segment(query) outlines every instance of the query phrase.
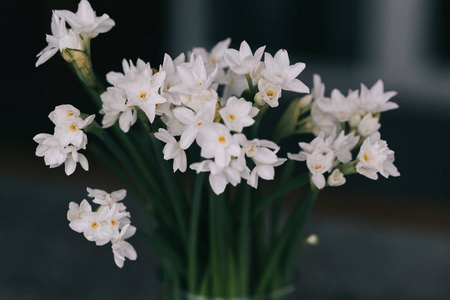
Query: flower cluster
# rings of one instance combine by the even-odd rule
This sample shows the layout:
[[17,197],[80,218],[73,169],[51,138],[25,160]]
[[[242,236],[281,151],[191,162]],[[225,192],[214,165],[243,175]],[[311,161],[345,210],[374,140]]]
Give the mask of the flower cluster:
[[61,105],[56,107],[49,115],[50,120],[55,124],[54,135],[44,133],[38,134],[34,137],[34,141],[39,144],[36,150],[36,155],[40,157],[44,157],[45,164],[52,168],[65,164],[65,174],[70,175],[75,171],[77,163],[81,165],[83,169],[87,171],[89,167],[86,157],[77,151],[82,149],[86,149],[87,141],[87,137],[83,130],[86,127],[93,121],[95,115],[90,115],[84,119],[80,117],[80,111],[71,105]]
[[[311,121],[303,126],[311,128],[312,132],[318,133],[316,138],[310,143],[300,142],[301,151],[297,154],[288,153],[288,157],[293,160],[305,161],[311,174],[311,179],[317,188],[322,189],[328,182],[328,186],[338,186],[344,184],[346,180],[344,175],[357,172],[376,181],[378,172],[385,177],[401,175],[393,164],[394,160],[394,152],[387,147],[387,142],[380,140],[379,125],[380,112],[396,108],[397,104],[387,101],[397,93],[395,92],[384,92],[383,84],[380,79],[370,90],[363,84],[361,84],[361,91],[350,91],[346,97],[339,90],[335,89],[331,92],[331,98],[324,97],[325,87],[318,75],[314,75],[314,87],[311,100]],[[361,146],[356,159],[352,161],[352,151]],[[324,173],[330,173],[326,182]]]
[[131,260],[138,258],[136,252],[132,245],[125,240],[135,234],[137,228],[130,224],[130,213],[126,211],[125,205],[118,202],[126,198],[126,190],[123,189],[109,193],[102,190],[87,188],[88,193],[88,197],[94,198],[92,202],[100,205],[96,211],[92,211],[91,205],[84,199],[79,205],[70,201],[67,217],[71,229],[84,235],[87,240],[95,242],[99,246],[104,245],[111,241],[115,264],[122,269],[126,257]]
[[[51,27],[52,35],[47,35],[46,38],[48,45],[37,55],[38,59],[36,63],[36,67],[44,63],[59,51],[61,52],[66,48],[84,51],[88,44],[91,38],[95,37],[100,33],[104,33],[110,30],[115,24],[113,20],[109,18],[108,14],[104,14],[100,17],[97,17],[90,4],[87,0],[81,0],[78,6],[78,11],[75,13],[65,10],[54,10],[52,16]],[[66,28],[66,21],[72,28],[68,29]]]
[[[277,107],[282,90],[305,93],[310,91],[301,81],[296,78],[305,67],[303,63],[290,64],[287,50],[280,50],[273,56],[267,52],[261,62],[265,47],[260,47],[254,54],[244,40],[238,49],[228,49],[230,38],[220,42],[209,52],[203,48],[195,48],[191,51],[188,62],[183,53],[173,60],[167,53],[158,71],[151,68],[150,64],[138,59],[136,63],[123,60],[123,72],[109,72],[106,78],[111,85],[101,96],[103,103],[103,128],[111,127],[117,120],[123,132],[128,132],[131,126],[137,121],[140,111],[144,112],[148,122],[153,123],[157,115],[167,128],[161,128],[155,133],[155,137],[166,143],[163,151],[165,160],[174,159],[173,170],[187,171],[186,151],[195,142],[200,148],[200,156],[206,160],[189,165],[198,172],[210,172],[210,180],[211,186],[216,194],[222,193],[228,183],[236,186],[243,178],[253,187],[257,187],[259,178],[270,180],[274,178],[274,167],[281,165],[286,159],[277,158],[278,145],[270,141],[254,139],[248,140],[244,129],[253,125],[262,106]],[[242,97],[242,93],[249,88],[253,90],[255,85],[259,87],[254,99]],[[255,167],[250,170],[247,161]],[[222,91],[219,98],[218,90]]]

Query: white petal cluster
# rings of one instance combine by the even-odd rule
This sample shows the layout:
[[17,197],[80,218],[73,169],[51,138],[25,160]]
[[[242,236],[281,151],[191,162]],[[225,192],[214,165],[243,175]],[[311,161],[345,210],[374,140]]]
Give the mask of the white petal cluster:
[[[62,50],[66,48],[84,51],[84,43],[95,37],[100,33],[104,33],[110,30],[115,24],[113,20],[105,13],[101,17],[97,17],[90,4],[87,0],[81,0],[78,6],[78,11],[75,13],[65,10],[54,10],[52,16],[51,27],[52,35],[47,35],[46,38],[48,45],[37,55],[38,59],[35,66],[37,67],[45,62],[59,51],[62,52]],[[70,25],[71,29],[67,29],[66,22]]]
[[109,31],[116,23],[106,14],[104,14],[100,17],[98,17],[87,0],[81,0],[79,3],[77,12],[76,13],[66,10],[56,10],[55,12],[59,17],[64,18],[77,34],[81,34],[85,37],[94,38],[100,33],[104,33]]
[[314,139],[309,143],[300,142],[299,145],[302,150],[297,154],[288,153],[288,158],[292,160],[302,161],[306,161],[307,166],[311,174],[311,179],[317,188],[321,189],[325,187],[326,181],[324,175],[325,173],[329,172],[333,174],[333,178],[329,179],[330,186],[335,186],[343,184],[345,182],[345,178],[340,178],[340,174],[334,171],[339,164],[349,163],[352,159],[352,155],[351,152],[359,141],[359,137],[355,136],[353,132],[346,135],[342,130],[338,136],[336,133],[336,129],[334,129],[329,137],[325,139],[325,134],[323,131]]
[[398,93],[392,91],[388,92],[384,92],[383,82],[379,79],[370,90],[363,84],[361,84],[361,90],[349,91],[346,97],[338,89],[333,89],[329,98],[325,96],[325,85],[323,84],[319,75],[314,75],[313,78],[314,87],[312,91],[312,95],[314,100],[311,109],[311,117],[314,127],[313,131],[317,136],[322,130],[327,135],[331,134],[333,128],[340,128],[343,124],[348,123],[349,127],[363,137],[366,137],[378,131],[381,126],[379,122],[380,113],[392,109],[398,108],[398,104],[391,102],[387,102]]
[[361,147],[358,156],[359,161],[356,167],[357,172],[373,180],[379,179],[377,173],[379,173],[386,178],[390,176],[396,177],[401,175],[393,163],[395,159],[394,156],[394,151],[390,150],[385,141],[380,139],[380,133],[377,132],[366,138]]
[[100,205],[94,212],[91,206],[85,199],[79,205],[73,202],[69,203],[69,209],[67,216],[70,228],[77,232],[82,233],[87,240],[94,242],[99,246],[104,245],[111,242],[115,262],[118,267],[122,268],[126,258],[133,260],[137,259],[137,254],[132,245],[125,240],[135,234],[137,228],[130,224],[130,213],[126,211],[126,206],[122,203],[118,203],[126,197],[126,190],[122,189],[111,193],[102,190],[87,188],[88,193],[88,197],[94,198],[93,202]]
[[51,168],[57,167],[65,163],[65,173],[70,176],[75,170],[78,162],[83,169],[87,171],[89,167],[86,157],[77,151],[82,149],[86,149],[87,141],[87,136],[82,130],[92,122],[95,116],[94,114],[84,119],[80,118],[80,111],[71,105],[59,105],[48,116],[55,125],[54,133],[53,135],[41,133],[37,135],[32,139],[39,144],[35,153],[37,157],[44,157],[45,164]]

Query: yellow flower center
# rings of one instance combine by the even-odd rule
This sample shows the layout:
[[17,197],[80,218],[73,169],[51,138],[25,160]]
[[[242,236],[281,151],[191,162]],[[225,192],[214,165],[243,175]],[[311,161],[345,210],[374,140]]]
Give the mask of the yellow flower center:
[[68,113],[68,116],[72,116],[74,114],[72,113]]
[[224,136],[220,136],[218,140],[219,140],[220,143],[225,143],[226,140]]
[[92,222],[91,226],[93,227],[91,228],[96,228],[98,225],[98,223],[94,221],[95,222]]
[[320,164],[316,165],[313,167],[317,170],[322,168],[322,165]]
[[202,125],[202,122],[198,122],[197,124],[198,126]]
[[228,115],[228,116],[231,121],[234,121],[235,119],[235,115],[231,114]]
[[146,98],[147,94],[148,93],[143,92],[140,94],[140,98],[143,100]]
[[114,226],[118,224],[117,223],[115,220],[111,220],[111,224]]
[[271,91],[269,91],[265,94],[268,94],[266,95],[270,97],[274,96],[274,93]]
[[77,130],[77,126],[74,124],[72,124],[70,128],[71,130],[76,131]]
[[367,154],[366,155],[365,153],[363,157],[366,162],[370,161],[369,160],[369,158]]

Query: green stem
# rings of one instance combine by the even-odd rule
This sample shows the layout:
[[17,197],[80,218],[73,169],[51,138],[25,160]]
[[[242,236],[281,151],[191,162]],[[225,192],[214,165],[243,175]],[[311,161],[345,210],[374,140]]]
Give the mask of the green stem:
[[199,219],[201,206],[202,194],[204,179],[204,174],[202,173],[197,175],[195,184],[194,191],[192,198],[192,207],[189,231],[188,256],[188,292],[195,293],[197,289],[198,265],[197,259],[198,255],[197,250],[197,239],[198,235]]
[[223,194],[216,196],[210,188],[209,197],[209,222],[210,252],[210,256],[212,271],[212,284],[213,296],[219,297],[223,297],[225,292],[222,287],[226,286],[225,280],[223,254],[224,249],[223,240],[223,234],[221,221],[221,214],[220,207],[223,200]]
[[240,212],[240,224],[238,240],[238,273],[239,275],[237,279],[240,286],[240,292],[241,296],[246,296],[248,293],[248,287],[249,255],[249,236],[250,216],[251,194],[251,188],[248,184],[244,184],[240,187],[243,191],[242,199],[239,200],[242,201],[242,208]]
[[263,294],[274,275],[276,276],[276,271],[281,265],[281,261],[285,259],[281,254],[286,250],[290,240],[296,239],[300,240],[296,235],[297,232],[301,230],[312,205],[317,194],[316,190],[309,188],[303,196],[300,202],[291,214],[285,227],[280,237],[276,243],[276,245],[268,260],[267,266],[263,272],[259,284],[257,285],[256,294],[259,295]]
[[309,182],[309,173],[305,173],[288,180],[284,183],[281,183],[277,188],[273,190],[269,193],[261,198],[256,205],[254,209],[252,214],[252,218],[257,217],[260,213],[266,209],[275,201],[281,197],[294,190],[300,187]]
[[253,83],[251,76],[248,74],[245,75],[249,88],[249,90],[252,95],[252,99],[254,98],[255,94]]

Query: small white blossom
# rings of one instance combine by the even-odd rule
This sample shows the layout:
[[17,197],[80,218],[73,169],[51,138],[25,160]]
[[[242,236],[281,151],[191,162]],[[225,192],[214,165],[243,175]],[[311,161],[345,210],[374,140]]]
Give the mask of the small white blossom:
[[258,92],[255,96],[255,100],[257,104],[261,106],[265,103],[266,103],[271,107],[277,107],[279,104],[278,100],[281,96],[281,87],[266,80],[261,78],[258,83]]
[[108,87],[106,92],[105,92],[100,95],[103,105],[102,109],[100,113],[104,114],[102,121],[102,127],[107,128],[113,126],[118,119],[119,121],[119,125],[123,132],[128,132],[130,128],[137,120],[137,111],[134,106],[130,106],[126,104],[127,100],[124,95],[124,94],[120,89],[112,87]]
[[55,130],[55,136],[59,141],[61,146],[65,147],[71,144],[77,148],[85,148],[87,141],[87,135],[81,130],[92,122],[96,115],[91,115],[84,119],[74,116],[67,117],[64,121],[56,125]]
[[365,111],[374,113],[381,112],[398,108],[398,104],[388,101],[398,93],[394,91],[384,92],[384,86],[382,81],[378,80],[370,90],[363,84],[361,84],[361,92],[358,103],[358,106]]
[[227,49],[225,53],[224,59],[232,71],[240,75],[244,75],[252,73],[259,63],[264,52],[265,46],[259,48],[255,51],[254,56],[247,42],[243,41],[240,45],[239,51],[232,49]]
[[201,156],[205,158],[214,158],[215,163],[220,167],[223,168],[229,165],[232,156],[238,157],[240,153],[240,148],[237,142],[230,133],[230,131],[225,125],[218,123],[213,123],[211,124],[206,124],[200,127],[199,135],[197,139],[197,143],[201,148]]
[[317,102],[321,110],[332,115],[337,118],[340,122],[344,122],[348,121],[357,109],[358,91],[350,91],[346,98],[338,89],[334,89],[331,94],[331,98],[320,98]]
[[302,150],[297,154],[288,153],[287,155],[289,159],[293,160],[302,161],[306,161],[307,157],[315,152],[321,153],[325,152],[329,152],[331,151],[330,146],[325,140],[324,136],[325,136],[324,132],[320,132],[320,134],[314,139],[309,143],[301,142],[299,142],[299,145]]
[[[339,128],[340,124],[339,120],[333,115],[323,111],[318,104],[318,101],[315,100],[312,105],[311,110],[311,118],[314,126],[313,133],[316,135],[323,131],[326,135],[330,135],[334,128]],[[318,98],[321,99],[323,98]]]
[[327,172],[331,169],[333,164],[334,156],[333,151],[325,154],[320,152],[315,152],[307,156],[306,162],[307,166],[310,171],[312,175],[311,180],[319,190],[325,187],[325,178],[323,174]]
[[206,69],[203,60],[201,56],[197,56],[192,64],[184,64],[177,66],[178,75],[183,83],[177,85],[172,88],[172,91],[183,94],[190,95],[194,94],[199,93],[203,90],[213,89],[214,91],[217,87],[217,83],[213,85],[214,76],[215,78],[217,71],[217,66],[213,71],[209,73]]
[[165,71],[159,72],[153,75],[151,70],[146,69],[134,79],[129,78],[124,82],[117,85],[117,86],[125,91],[128,100],[127,105],[130,106],[137,106],[143,110],[152,124],[156,114],[156,105],[168,101],[158,93],[160,88],[164,82],[165,76]]
[[367,113],[361,120],[358,125],[357,128],[358,128],[358,132],[362,137],[366,137],[378,131],[381,126],[377,117],[373,117],[371,113]]
[[340,186],[344,184],[345,184],[346,180],[343,173],[341,172],[337,169],[335,169],[328,177],[327,182],[329,186],[334,186],[332,187]]
[[243,92],[247,89],[248,89],[248,84],[246,79],[244,75],[239,75],[234,72],[230,69],[229,68],[226,74],[226,83],[223,92],[222,99],[223,103],[220,104],[223,106],[225,105],[224,101],[232,96],[241,96]]
[[226,84],[226,79],[224,69],[227,65],[224,59],[225,52],[228,48],[232,39],[228,38],[216,44],[211,50],[211,52],[207,52],[205,48],[194,48],[192,52],[195,56],[201,56],[205,64],[208,73],[213,72],[216,67],[218,68],[216,76],[214,81],[220,84]]
[[174,159],[173,166],[173,171],[180,170],[181,172],[185,172],[187,167],[187,159],[185,151],[180,147],[180,143],[176,141],[176,139],[166,130],[162,128],[159,128],[158,132],[154,134],[156,138],[166,143],[163,149],[164,159],[167,160]]
[[127,193],[125,189],[118,190],[110,193],[107,193],[106,191],[98,189],[92,189],[88,187],[87,189],[88,195],[88,197],[94,198],[93,202],[100,205],[105,205],[112,206],[123,200],[126,196]]
[[66,10],[57,10],[56,14],[61,17],[64,17],[71,26],[76,33],[81,34],[90,38],[94,38],[100,33],[104,33],[110,30],[115,24],[115,23],[107,14],[103,14],[101,17],[97,17],[95,12],[92,8],[90,4],[87,0],[81,0],[79,3],[77,12],[76,13]]
[[357,172],[369,178],[374,180],[378,179],[378,172],[385,177],[394,176],[394,177],[401,176],[394,164],[394,151],[389,149],[385,141],[380,139],[380,133],[377,132],[366,138],[361,147],[358,156],[359,161],[356,167]]
[[159,72],[163,71],[167,74],[163,85],[161,88],[161,95],[165,98],[171,103],[176,105],[180,105],[181,103],[180,95],[172,90],[174,89],[171,88],[182,83],[177,71],[177,67],[185,62],[185,55],[182,53],[177,57],[173,60],[167,53],[164,57],[163,65],[160,65]]
[[123,227],[117,240],[112,243],[112,249],[114,257],[114,261],[119,268],[123,267],[125,259],[127,258],[131,260],[137,260],[137,254],[133,246],[129,243],[124,240],[134,235],[136,231],[136,227],[135,227],[128,224]]
[[41,52],[37,54],[38,59],[35,65],[37,67],[44,63],[60,50],[61,53],[63,49],[67,48],[71,49],[84,50],[83,44],[81,39],[79,35],[72,30],[68,30],[66,27],[64,18],[59,18],[53,11],[51,26],[52,35],[47,35],[46,40],[48,44]]
[[342,130],[338,136],[336,136],[337,129],[335,128],[330,135],[326,140],[327,147],[333,151],[338,160],[343,163],[347,163],[351,161],[352,157],[351,152],[356,145],[359,141],[359,136],[355,136],[354,131],[346,135]]
[[78,109],[71,105],[66,104],[64,105],[60,105],[56,107],[55,108],[49,115],[49,119],[56,125],[60,124],[68,118],[72,116],[76,117],[80,117],[80,112]]
[[252,106],[252,103],[247,101],[243,98],[239,99],[235,97],[231,97],[226,101],[226,106],[219,110],[220,115],[225,124],[231,131],[242,132],[243,128],[253,125],[255,121],[253,118],[258,114],[259,111],[260,110]]
[[67,217],[68,221],[72,221],[76,219],[81,219],[81,215],[84,213],[88,212],[88,213],[92,212],[92,209],[90,204],[85,200],[83,200],[78,206],[78,204],[74,202],[70,202],[69,205],[69,210],[67,213]]
[[309,88],[299,80],[295,78],[302,72],[305,67],[305,63],[297,63],[294,65],[290,65],[290,63],[287,51],[283,49],[281,49],[275,54],[274,58],[270,53],[265,53],[265,57],[264,61],[265,65],[265,69],[261,71],[261,74],[264,79],[274,84],[279,85],[282,89],[295,92],[302,93],[309,93]]

